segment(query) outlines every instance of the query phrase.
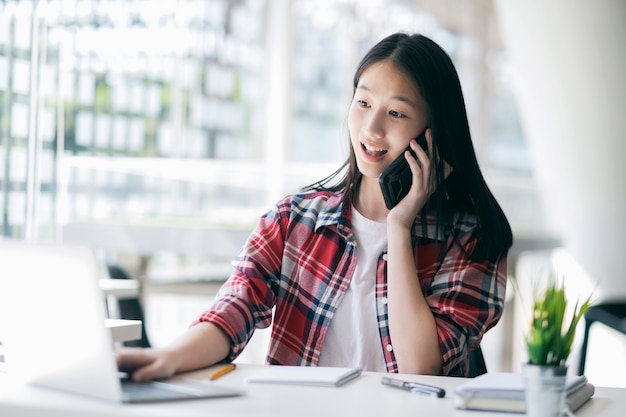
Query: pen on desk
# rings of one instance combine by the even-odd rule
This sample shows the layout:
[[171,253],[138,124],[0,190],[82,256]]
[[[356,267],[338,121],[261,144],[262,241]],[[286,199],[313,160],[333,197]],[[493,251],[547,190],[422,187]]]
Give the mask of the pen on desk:
[[209,380],[214,380],[228,373],[236,368],[236,366],[234,363],[230,363],[211,374]]
[[387,377],[382,377],[381,383],[408,391],[428,395],[435,396],[441,398],[445,396],[445,390],[442,388],[415,382],[409,382]]

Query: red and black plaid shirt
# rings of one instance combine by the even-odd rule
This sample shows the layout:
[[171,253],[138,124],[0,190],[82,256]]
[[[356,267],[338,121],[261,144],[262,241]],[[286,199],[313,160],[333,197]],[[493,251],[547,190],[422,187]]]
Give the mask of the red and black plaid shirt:
[[[267,359],[268,364],[297,365],[317,365],[324,338],[333,314],[349,285],[357,263],[355,238],[351,229],[351,210],[342,203],[340,193],[319,192],[286,197],[261,218],[257,227],[233,262],[234,271],[222,287],[213,306],[196,320],[216,323],[232,340],[231,360],[239,355],[255,329],[269,327],[274,317]],[[501,316],[504,302],[507,274],[507,257],[495,262],[471,262],[466,255],[476,243],[477,226],[475,217],[466,213],[456,213],[453,232],[464,251],[449,237],[439,236],[433,216],[418,217],[412,231],[417,271],[422,290],[436,320],[443,363],[443,375],[467,376],[469,348],[477,346],[487,330],[496,324]],[[379,255],[376,280],[376,305],[381,346],[389,372],[398,372],[389,331],[387,310],[386,253]]]

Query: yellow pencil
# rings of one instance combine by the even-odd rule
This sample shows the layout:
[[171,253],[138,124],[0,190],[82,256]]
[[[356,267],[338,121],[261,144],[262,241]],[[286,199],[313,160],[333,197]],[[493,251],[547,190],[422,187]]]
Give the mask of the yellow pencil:
[[214,380],[228,373],[236,368],[236,364],[232,363],[229,363],[220,369],[211,374],[210,379],[210,380]]

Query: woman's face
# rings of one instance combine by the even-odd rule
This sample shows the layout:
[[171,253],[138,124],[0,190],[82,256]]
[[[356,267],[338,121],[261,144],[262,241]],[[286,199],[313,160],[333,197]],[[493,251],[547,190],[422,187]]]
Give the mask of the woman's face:
[[386,167],[406,149],[411,139],[415,138],[427,127],[427,111],[426,104],[413,80],[397,68],[388,60],[383,60],[369,66],[361,75],[349,110],[348,123],[352,146],[355,154],[358,167],[364,177],[377,178]]

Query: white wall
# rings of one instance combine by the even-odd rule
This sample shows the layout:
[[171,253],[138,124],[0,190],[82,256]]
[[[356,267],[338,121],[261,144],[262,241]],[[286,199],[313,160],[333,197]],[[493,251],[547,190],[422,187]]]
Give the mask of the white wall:
[[[527,358],[523,344],[533,280],[547,270],[535,271],[550,264],[565,275],[568,299],[583,298],[596,286],[593,299],[626,298],[626,242],[626,163],[626,102],[626,2],[622,0],[494,0],[501,33],[508,51],[516,79],[517,95],[524,131],[526,136],[550,234],[561,238],[563,249],[553,252],[525,254],[519,258],[516,271],[523,304],[517,296],[512,334],[512,369],[516,372]],[[585,373],[593,383],[599,386],[624,386],[626,337],[597,324],[592,329]],[[571,374],[577,371],[583,328],[579,326],[576,344],[569,362]]]
[[501,33],[513,64],[521,116],[550,232],[561,237],[564,247],[574,256],[585,271],[600,283],[595,294],[600,298],[626,297],[626,111],[626,2],[622,0],[494,0]]

